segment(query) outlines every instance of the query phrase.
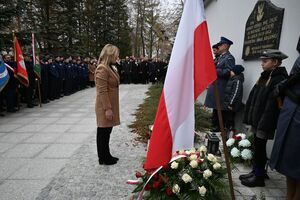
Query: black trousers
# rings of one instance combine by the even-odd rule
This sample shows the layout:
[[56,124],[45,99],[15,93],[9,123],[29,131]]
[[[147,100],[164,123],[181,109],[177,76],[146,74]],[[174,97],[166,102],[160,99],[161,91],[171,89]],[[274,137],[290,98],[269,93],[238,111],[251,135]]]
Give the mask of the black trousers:
[[254,137],[254,156],[253,169],[256,176],[264,176],[265,172],[265,168],[267,160],[266,149],[267,140],[266,139],[262,139],[255,136]]
[[112,127],[98,127],[97,130],[97,148],[98,156],[99,160],[107,160],[111,158],[112,157],[110,153],[109,145],[110,135],[112,131]]
[[[234,112],[230,110],[221,110],[222,117],[224,125],[224,129],[225,128],[228,130],[233,130],[235,125],[234,120],[235,116],[235,112]],[[213,109],[212,118],[212,126],[220,129],[219,125],[219,121],[217,111],[217,109]]]

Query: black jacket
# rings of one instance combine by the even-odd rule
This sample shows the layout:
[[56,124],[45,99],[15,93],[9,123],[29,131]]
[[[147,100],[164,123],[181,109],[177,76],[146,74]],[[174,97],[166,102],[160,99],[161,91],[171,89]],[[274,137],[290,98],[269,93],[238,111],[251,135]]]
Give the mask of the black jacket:
[[225,90],[224,105],[224,110],[228,110],[228,108],[229,106],[233,108],[233,111],[237,111],[240,107],[242,103],[243,92],[243,88],[244,76],[241,72],[241,74],[234,76],[228,80]]
[[257,83],[255,84],[250,93],[246,105],[244,115],[244,123],[250,125],[258,131],[256,133],[258,137],[265,139],[272,139],[274,136],[274,132],[276,128],[279,112],[279,108],[277,99],[273,96],[272,92],[274,88],[274,86],[283,80],[287,77],[287,70],[283,67],[278,67],[271,71],[266,71],[262,72],[260,77]]

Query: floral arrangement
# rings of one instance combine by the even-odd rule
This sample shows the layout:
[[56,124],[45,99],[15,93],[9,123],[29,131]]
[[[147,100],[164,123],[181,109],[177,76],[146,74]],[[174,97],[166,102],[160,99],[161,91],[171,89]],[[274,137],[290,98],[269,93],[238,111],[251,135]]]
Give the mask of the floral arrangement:
[[228,148],[230,155],[231,161],[236,163],[240,163],[242,162],[247,164],[251,164],[251,161],[253,157],[253,153],[251,150],[251,143],[249,139],[247,139],[246,134],[242,133],[239,133],[226,141],[226,145]]
[[136,176],[138,180],[137,186],[132,193],[139,193],[140,195],[144,192],[143,199],[177,199],[198,199],[224,199],[224,195],[228,194],[227,188],[225,185],[224,177],[227,172],[225,168],[214,155],[207,153],[207,149],[205,146],[201,146],[198,150],[194,149],[186,151],[178,151],[170,163],[162,167],[159,171],[155,171],[154,173],[146,172],[143,174],[139,172],[136,172]]

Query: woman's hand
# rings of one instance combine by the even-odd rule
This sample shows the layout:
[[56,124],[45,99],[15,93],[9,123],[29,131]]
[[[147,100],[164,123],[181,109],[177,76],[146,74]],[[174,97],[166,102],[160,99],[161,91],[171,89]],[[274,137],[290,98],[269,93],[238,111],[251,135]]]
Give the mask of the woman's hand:
[[105,116],[107,120],[112,120],[113,118],[113,113],[111,109],[109,109],[105,111]]

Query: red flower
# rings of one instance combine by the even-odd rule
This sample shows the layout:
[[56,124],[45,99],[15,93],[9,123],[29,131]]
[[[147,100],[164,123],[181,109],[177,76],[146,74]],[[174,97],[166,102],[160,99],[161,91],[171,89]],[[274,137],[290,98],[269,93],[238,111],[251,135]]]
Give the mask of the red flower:
[[135,176],[137,177],[135,178],[139,178],[143,176],[142,175],[140,172],[136,172]]
[[170,188],[169,186],[166,190],[167,197],[168,196],[172,196],[173,194],[171,186]]
[[242,139],[241,136],[234,136],[232,137],[236,140],[241,140]]
[[154,180],[157,180],[159,177],[158,173],[157,175],[156,173],[153,177]]
[[158,181],[156,181],[154,182],[152,187],[155,189],[156,189],[160,186],[160,182]]
[[151,189],[151,186],[148,184],[147,184],[144,189],[147,191]]

